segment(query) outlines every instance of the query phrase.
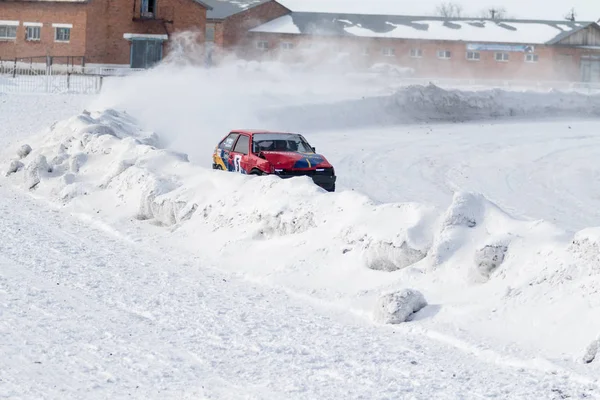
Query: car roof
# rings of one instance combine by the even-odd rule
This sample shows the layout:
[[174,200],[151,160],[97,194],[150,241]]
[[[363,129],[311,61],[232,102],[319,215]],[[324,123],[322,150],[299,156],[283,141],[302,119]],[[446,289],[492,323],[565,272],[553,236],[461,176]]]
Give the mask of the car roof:
[[271,131],[265,130],[245,129],[236,129],[238,130],[233,130],[230,132],[235,133],[240,133],[247,134],[251,136],[255,134],[285,134],[300,135],[297,133],[289,132]]

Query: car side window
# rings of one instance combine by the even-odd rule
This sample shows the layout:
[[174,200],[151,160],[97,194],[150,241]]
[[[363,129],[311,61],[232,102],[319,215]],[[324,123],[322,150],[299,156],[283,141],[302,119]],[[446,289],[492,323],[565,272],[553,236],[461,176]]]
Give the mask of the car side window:
[[225,150],[230,151],[232,147],[239,135],[238,133],[232,133],[226,137],[219,145],[219,148]]
[[249,137],[245,135],[241,135],[238,140],[233,151],[242,154],[247,155],[249,151]]

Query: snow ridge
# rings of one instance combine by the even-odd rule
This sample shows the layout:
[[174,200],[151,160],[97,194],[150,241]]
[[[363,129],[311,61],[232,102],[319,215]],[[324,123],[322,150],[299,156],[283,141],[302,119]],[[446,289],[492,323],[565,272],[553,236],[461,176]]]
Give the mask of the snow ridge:
[[[578,352],[595,338],[600,326],[591,316],[600,309],[597,293],[600,288],[599,258],[600,236],[595,229],[580,232],[574,237],[544,221],[516,220],[478,193],[457,192],[450,206],[444,211],[419,203],[377,204],[363,195],[348,191],[328,193],[317,187],[307,177],[282,180],[272,176],[254,177],[210,170],[191,164],[185,155],[161,148],[159,139],[154,133],[141,129],[135,119],[124,113],[111,109],[94,113],[86,112],[55,124],[29,143],[30,151],[14,150],[4,163],[10,181],[41,196],[49,197],[78,213],[97,215],[108,223],[117,224],[133,220],[133,224],[150,224],[165,227],[161,232],[172,236],[173,242],[191,254],[201,253],[225,269],[231,269],[312,297],[339,304],[374,319],[380,295],[412,287],[432,302],[470,302],[481,297],[480,289],[485,291],[487,299],[482,306],[511,313],[534,308],[540,316],[554,311],[546,298],[550,292],[556,302],[576,297],[590,305],[572,312],[581,318],[589,318],[590,329],[580,333],[575,343]],[[418,315],[431,315],[431,306],[422,305],[414,309]],[[563,326],[564,335],[570,334],[569,326]],[[444,316],[452,319],[451,309]]]
[[289,106],[263,112],[260,117],[272,124],[278,124],[298,129],[336,129],[366,126],[397,125],[419,122],[460,122],[520,117],[539,118],[551,118],[571,116],[586,117],[600,117],[600,95],[590,95],[574,92],[563,92],[552,90],[547,92],[533,91],[508,91],[497,89],[470,91],[443,89],[433,84],[427,86],[419,85],[406,86],[389,95],[342,101],[324,104],[310,104],[299,106]]

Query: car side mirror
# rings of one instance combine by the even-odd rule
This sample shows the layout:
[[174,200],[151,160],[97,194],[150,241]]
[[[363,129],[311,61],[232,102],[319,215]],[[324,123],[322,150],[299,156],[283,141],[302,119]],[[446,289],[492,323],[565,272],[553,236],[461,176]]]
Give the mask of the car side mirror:
[[315,147],[311,147],[312,150],[315,154],[316,152],[316,148]]
[[266,159],[262,151],[259,151],[257,154],[258,157],[262,159]]

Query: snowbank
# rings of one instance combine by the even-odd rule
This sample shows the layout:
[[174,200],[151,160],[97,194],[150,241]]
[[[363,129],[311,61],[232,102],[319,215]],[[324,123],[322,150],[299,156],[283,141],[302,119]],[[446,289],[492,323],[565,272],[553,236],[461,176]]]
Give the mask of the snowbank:
[[[307,177],[281,180],[276,177],[245,176],[207,169],[190,163],[187,155],[161,148],[161,140],[154,132],[144,130],[131,115],[108,109],[101,112],[86,112],[55,124],[39,136],[27,142],[30,147],[16,146],[3,160],[4,172],[11,182],[39,195],[52,198],[74,212],[87,214],[128,231],[132,223],[142,231],[167,235],[174,247],[201,257],[215,265],[279,287],[337,304],[369,316],[383,293],[396,292],[403,287],[412,287],[442,307],[439,313],[422,317],[450,321],[462,320],[474,330],[488,312],[505,322],[508,314],[515,324],[534,319],[539,329],[550,329],[554,317],[569,321],[556,330],[556,337],[569,337],[561,351],[581,358],[581,350],[598,336],[600,322],[593,318],[600,309],[598,298],[600,287],[600,235],[596,229],[580,232],[574,237],[543,221],[518,220],[510,216],[480,194],[459,192],[445,211],[420,203],[378,204],[361,194],[347,191],[328,193],[317,187]],[[474,304],[484,311],[454,315],[456,304]],[[572,304],[571,314],[557,313],[556,304]],[[505,335],[510,335],[510,328],[500,325]],[[584,328],[578,327],[577,320],[587,321]]]
[[[156,134],[141,129],[129,115],[109,109],[98,113],[87,112],[56,124],[43,134],[41,143],[21,146],[7,166],[6,172],[25,188],[56,198],[66,204],[82,198],[109,197],[113,207],[118,207],[138,219],[147,220],[153,219],[164,225],[176,225],[194,216],[194,222],[207,225],[211,233],[234,228],[241,238],[264,239],[296,234],[330,225],[341,246],[367,252],[377,247],[380,258],[387,257],[396,262],[395,246],[410,249],[417,255],[415,262],[424,257],[431,242],[429,235],[435,211],[430,207],[415,204],[377,205],[360,194],[340,193],[329,196],[305,176],[285,181],[272,176],[258,179],[205,169],[190,163],[186,155],[157,147],[160,143]],[[393,219],[398,226],[390,230],[382,221]],[[398,262],[404,266],[412,264],[403,259]]]
[[600,95],[589,95],[572,92],[508,91],[499,89],[474,91],[446,90],[431,84],[427,86],[415,85],[402,88],[392,95],[366,97],[355,100],[348,100],[326,104],[313,104],[286,106],[271,109],[261,114],[261,118],[272,124],[285,124],[295,129],[338,129],[354,127],[393,125],[422,122],[459,122],[521,117],[538,118],[550,118],[570,116],[587,117],[596,117],[600,115]]

